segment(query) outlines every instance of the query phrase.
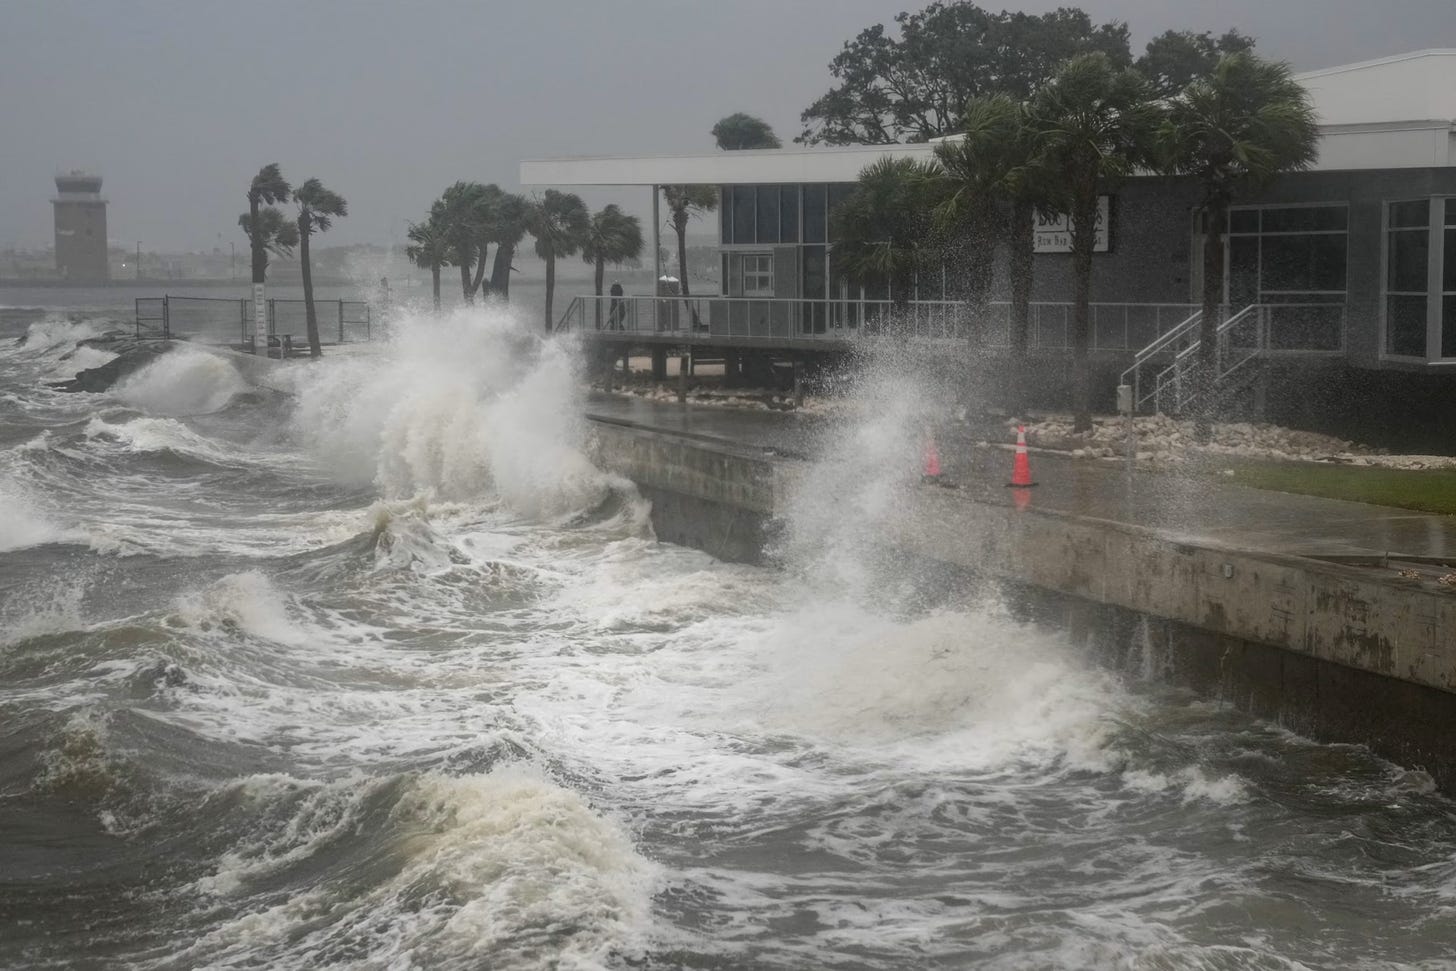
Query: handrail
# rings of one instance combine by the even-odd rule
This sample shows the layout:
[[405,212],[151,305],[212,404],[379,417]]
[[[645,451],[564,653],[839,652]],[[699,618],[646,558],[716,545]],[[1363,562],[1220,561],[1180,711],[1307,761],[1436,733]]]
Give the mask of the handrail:
[[[1222,382],[1230,375],[1264,354],[1267,343],[1267,330],[1264,326],[1266,310],[1262,304],[1250,304],[1222,321],[1215,330],[1214,386]],[[1122,382],[1126,384],[1130,375],[1133,381],[1132,407],[1136,411],[1151,402],[1155,411],[1162,412],[1165,392],[1171,394],[1173,410],[1182,411],[1198,399],[1201,389],[1190,379],[1197,367],[1197,357],[1202,344],[1202,336],[1200,332],[1196,338],[1175,353],[1169,363],[1154,375],[1151,390],[1145,395],[1141,393],[1140,367],[1150,355],[1139,355],[1144,358],[1123,374]],[[1243,356],[1231,364],[1227,363],[1231,350],[1228,336],[1234,329],[1246,323],[1252,317],[1258,324],[1254,343]],[[1201,325],[1202,312],[1194,316]]]

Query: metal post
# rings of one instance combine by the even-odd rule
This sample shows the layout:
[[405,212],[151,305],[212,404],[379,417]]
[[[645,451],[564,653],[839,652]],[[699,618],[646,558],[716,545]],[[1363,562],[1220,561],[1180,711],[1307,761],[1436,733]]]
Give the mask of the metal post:
[[162,314],[162,327],[164,339],[170,339],[170,318],[169,297],[164,295],[163,299]]
[[341,345],[344,341],[344,303],[341,298],[338,302],[338,341]]
[[660,186],[655,183],[652,187],[653,246],[654,262],[654,275],[651,291],[654,297],[657,295],[658,283],[663,274],[662,265],[660,240],[661,236],[660,203]]
[[254,319],[253,326],[254,354],[267,355],[267,312],[265,288],[265,283],[253,283],[252,288],[253,310]]

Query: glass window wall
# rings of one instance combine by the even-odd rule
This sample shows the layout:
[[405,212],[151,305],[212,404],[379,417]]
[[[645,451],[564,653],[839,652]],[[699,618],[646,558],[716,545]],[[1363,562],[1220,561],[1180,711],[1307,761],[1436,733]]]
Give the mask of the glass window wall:
[[1345,306],[1347,297],[1348,208],[1341,205],[1236,208],[1230,212],[1228,244],[1228,299],[1236,310],[1255,302],[1268,306],[1268,346],[1275,350],[1306,351],[1335,351],[1343,347]]
[[1430,256],[1430,200],[1414,200],[1390,203],[1387,210],[1385,302],[1385,353],[1397,356],[1427,358],[1429,264]]

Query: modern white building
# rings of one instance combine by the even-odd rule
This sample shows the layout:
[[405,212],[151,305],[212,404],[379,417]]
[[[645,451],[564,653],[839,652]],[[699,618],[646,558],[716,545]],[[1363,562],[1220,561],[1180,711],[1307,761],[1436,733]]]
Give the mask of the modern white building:
[[[1225,292],[1233,311],[1253,307],[1259,319],[1257,355],[1271,360],[1370,370],[1456,374],[1456,50],[1429,50],[1299,74],[1311,94],[1322,127],[1319,159],[1309,171],[1283,177],[1260,197],[1239,200],[1227,240]],[[657,200],[657,185],[683,183],[719,186],[720,292],[685,309],[642,297],[618,308],[604,339],[828,350],[873,334],[891,293],[837,278],[827,215],[865,166],[886,155],[926,157],[931,145],[904,145],[724,152],[669,156],[534,159],[521,162],[520,181],[529,186],[640,186]],[[1093,348],[1116,370],[1191,314],[1200,295],[1201,245],[1195,184],[1184,178],[1149,176],[1129,179],[1109,193],[1106,240],[1093,259]],[[1038,235],[1031,347],[1049,355],[1065,348],[1071,260],[1054,224]],[[929,339],[961,334],[942,279],[918,278],[909,309],[912,335]],[[570,305],[562,325],[595,329],[594,304],[590,295]],[[1004,331],[1004,311],[992,310],[991,343]]]

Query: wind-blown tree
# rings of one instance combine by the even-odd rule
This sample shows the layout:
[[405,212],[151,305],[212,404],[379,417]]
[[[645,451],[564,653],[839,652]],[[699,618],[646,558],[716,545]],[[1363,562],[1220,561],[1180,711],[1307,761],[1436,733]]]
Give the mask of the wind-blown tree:
[[897,14],[898,37],[881,24],[867,28],[846,44],[828,67],[838,84],[802,112],[803,133],[794,140],[811,144],[879,144],[925,140],[959,131],[963,106],[974,97],[999,92],[1024,99],[1054,74],[1060,64],[1076,54],[1102,51],[1117,65],[1131,64],[1127,25],[1115,22],[1097,25],[1081,9],[1061,8],[1041,15],[1006,11],[994,15],[965,0],[932,3],[919,12]]
[[738,112],[720,119],[713,127],[711,131],[719,150],[777,149],[781,147],[781,142],[766,121],[742,112]]
[[1315,114],[1304,87],[1294,80],[1286,64],[1265,60],[1248,51],[1223,56],[1209,76],[1195,79],[1168,102],[1166,115],[1158,133],[1159,151],[1168,170],[1195,178],[1200,186],[1204,225],[1202,310],[1197,374],[1198,400],[1196,431],[1205,442],[1211,434],[1214,383],[1216,379],[1216,343],[1224,275],[1224,239],[1231,202],[1238,194],[1259,191],[1281,173],[1305,169],[1317,159],[1319,132]]
[[553,320],[552,309],[557,259],[570,256],[578,252],[587,239],[590,231],[591,219],[587,207],[579,196],[548,188],[539,199],[533,200],[527,215],[527,229],[535,240],[535,253],[546,262],[545,331],[548,336],[552,332]]
[[432,219],[438,215],[438,220],[451,246],[451,263],[459,268],[463,301],[468,304],[473,303],[474,281],[473,272],[478,254],[483,261],[479,243],[489,217],[490,193],[486,186],[476,182],[458,181],[445,189],[432,211]]
[[347,202],[342,196],[328,189],[316,178],[309,178],[292,194],[298,206],[297,229],[299,241],[301,272],[305,298],[306,329],[311,358],[321,357],[321,345],[315,306],[309,247],[311,234],[327,232],[331,228],[333,219],[347,216]]
[[1256,44],[1253,38],[1232,29],[1217,37],[1210,32],[1167,31],[1150,41],[1134,66],[1151,84],[1155,93],[1162,98],[1174,95],[1195,79],[1207,76],[1212,73],[1223,56],[1252,50]]
[[520,195],[502,192],[492,203],[489,230],[486,236],[486,241],[496,246],[488,288],[489,295],[508,302],[510,277],[515,252],[527,231],[527,223],[530,207],[529,201]]
[[[278,163],[271,163],[262,167],[252,180],[247,193],[249,212],[240,215],[238,223],[250,241],[252,281],[254,285],[255,320],[261,320],[262,309],[262,286],[265,282],[269,254],[288,255],[297,241],[297,227],[273,206],[289,201],[291,186],[282,176]],[[266,341],[262,341],[263,346],[255,348],[255,353],[262,353],[266,348]]]
[[972,99],[963,110],[964,133],[936,146],[935,157],[944,174],[946,196],[934,212],[939,231],[956,237],[963,252],[965,294],[971,307],[973,326],[978,332],[987,311],[997,243],[1009,240],[1011,226],[1009,216],[1012,172],[1018,161],[1010,151],[1021,127],[1020,105],[1008,95],[996,95]]
[[1099,195],[1112,189],[1117,182],[1151,160],[1160,111],[1145,80],[1131,69],[1121,68],[1103,53],[1092,53],[1071,58],[1048,84],[1035,93],[1033,115],[1050,176],[1049,186],[1055,205],[1070,216],[1073,280],[1073,308],[1071,336],[1075,369],[1073,395],[1074,431],[1091,430],[1089,353],[1090,347],[1090,287]]
[[431,271],[434,310],[438,312],[441,308],[441,273],[443,267],[451,265],[453,248],[442,225],[433,212],[423,223],[411,223],[408,231],[409,245],[406,250],[407,257],[417,266]]
[[923,264],[932,235],[935,209],[946,181],[937,162],[885,156],[862,169],[854,189],[830,214],[836,244],[831,252],[837,266],[851,281],[888,283],[892,302],[899,307],[908,303],[917,269]]
[[[609,204],[592,216],[588,233],[582,245],[581,252],[584,262],[594,266],[594,289],[597,297],[602,297],[606,263],[618,264],[638,258],[643,250],[644,242],[640,222],[637,217],[624,213],[616,204]],[[595,305],[597,330],[601,328],[601,303],[599,299]]]

